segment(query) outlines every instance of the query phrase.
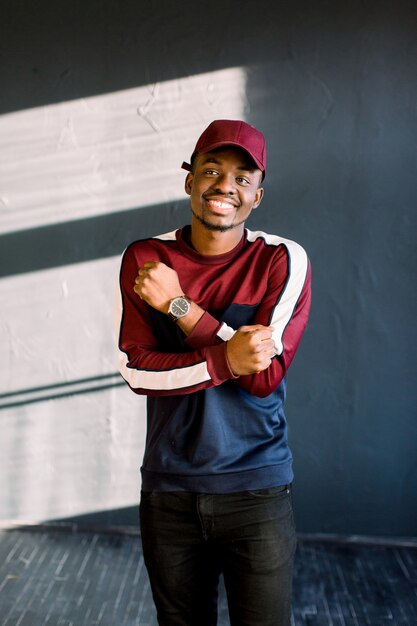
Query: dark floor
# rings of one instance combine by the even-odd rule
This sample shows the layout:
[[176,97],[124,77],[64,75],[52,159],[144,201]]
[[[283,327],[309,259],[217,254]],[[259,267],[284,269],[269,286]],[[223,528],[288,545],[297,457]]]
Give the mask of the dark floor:
[[[16,530],[0,532],[0,626],[156,626],[155,615],[138,537],[121,534],[82,533],[44,530]],[[417,625],[417,546],[401,547],[301,540],[298,546],[294,587],[293,622],[295,626],[406,626]],[[219,626],[228,625],[226,601],[222,593],[220,604]]]

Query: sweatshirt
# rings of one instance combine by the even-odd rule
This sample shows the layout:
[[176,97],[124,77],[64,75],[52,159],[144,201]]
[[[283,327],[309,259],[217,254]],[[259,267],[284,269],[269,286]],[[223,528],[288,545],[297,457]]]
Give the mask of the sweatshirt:
[[[311,298],[311,269],[306,253],[298,243],[277,236],[245,229],[242,239],[233,250],[221,255],[201,255],[190,246],[190,226],[175,231],[132,243],[123,254],[115,315],[120,373],[133,392],[147,396],[147,434],[142,469],[142,489],[146,491],[187,491],[201,493],[225,493],[261,489],[290,483],[293,479],[291,454],[287,438],[287,424],[284,410],[287,373],[307,323]],[[161,261],[177,271],[184,294],[206,311],[188,338],[168,316],[150,307],[132,290],[138,270],[147,261]],[[225,344],[242,325],[272,325],[275,354],[269,367],[261,373],[236,377],[229,367]]]

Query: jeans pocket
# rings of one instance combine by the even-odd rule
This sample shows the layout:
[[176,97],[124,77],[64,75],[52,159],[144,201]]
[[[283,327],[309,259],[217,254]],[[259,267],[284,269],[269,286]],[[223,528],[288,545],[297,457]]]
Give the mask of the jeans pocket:
[[285,496],[290,494],[290,485],[284,485],[256,490],[251,490],[247,491],[247,494],[253,497],[258,498],[273,498],[281,495]]

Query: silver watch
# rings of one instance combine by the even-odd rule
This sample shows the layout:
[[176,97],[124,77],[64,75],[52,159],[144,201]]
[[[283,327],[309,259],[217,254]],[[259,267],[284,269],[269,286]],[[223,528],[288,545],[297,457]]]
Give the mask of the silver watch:
[[191,302],[184,294],[171,300],[169,305],[168,314],[171,319],[176,322],[179,319],[185,316],[189,311],[191,306]]

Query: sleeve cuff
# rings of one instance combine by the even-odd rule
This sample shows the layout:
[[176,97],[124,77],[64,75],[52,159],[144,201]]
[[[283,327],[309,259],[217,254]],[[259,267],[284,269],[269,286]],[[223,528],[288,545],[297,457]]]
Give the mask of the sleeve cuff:
[[212,316],[207,311],[206,310],[188,337],[187,337],[185,341],[191,347],[196,350],[221,343],[221,339],[217,335],[218,332],[222,325]]
[[206,358],[207,358],[207,365],[210,376],[215,385],[219,385],[227,380],[240,378],[234,374],[231,369],[227,357],[227,343],[222,343],[219,345],[208,347]]

